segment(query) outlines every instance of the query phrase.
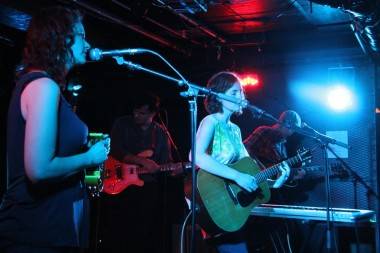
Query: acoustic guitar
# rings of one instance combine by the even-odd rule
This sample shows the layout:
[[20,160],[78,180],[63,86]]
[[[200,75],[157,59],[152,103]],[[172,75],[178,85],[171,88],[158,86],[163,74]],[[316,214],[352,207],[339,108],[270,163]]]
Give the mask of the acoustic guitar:
[[[228,166],[238,171],[255,176],[258,186],[257,190],[251,193],[241,188],[234,182],[220,177],[201,169],[197,172],[197,196],[196,196],[199,213],[197,217],[199,225],[210,234],[216,234],[224,231],[229,232],[233,232],[239,230],[246,222],[251,213],[252,208],[260,204],[268,202],[270,198],[270,190],[266,180],[280,173],[280,163],[261,171],[257,162],[248,156]],[[311,155],[309,150],[300,150],[297,155],[284,161],[291,167],[300,162],[310,161]]]

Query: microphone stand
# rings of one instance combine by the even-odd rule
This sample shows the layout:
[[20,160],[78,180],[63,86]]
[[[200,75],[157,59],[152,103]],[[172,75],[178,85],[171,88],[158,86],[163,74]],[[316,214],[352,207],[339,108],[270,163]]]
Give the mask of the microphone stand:
[[179,150],[176,144],[173,139],[171,134],[168,129],[167,124],[168,126],[167,119],[167,114],[165,109],[165,112],[166,124],[163,120],[159,112],[157,115],[159,116],[157,116],[164,131],[168,138],[171,145],[174,149],[178,160],[181,161],[182,161],[182,159],[180,155]]
[[[249,101],[245,100],[238,99],[234,97],[226,95],[222,93],[215,92],[210,89],[191,83],[186,80],[182,79],[178,79],[167,75],[142,66],[143,65],[136,64],[130,61],[125,61],[123,57],[116,56],[113,57],[116,61],[118,65],[125,65],[132,70],[139,70],[144,71],[149,73],[177,83],[177,85],[181,87],[185,85],[189,88],[186,92],[181,92],[180,95],[184,97],[196,97],[200,94],[207,95],[214,95],[220,99],[224,100],[240,105],[240,106],[248,108],[251,112],[255,114],[259,117],[264,117],[278,123],[278,120],[270,114],[259,108],[253,105],[249,104]],[[172,66],[169,67],[173,68]]]
[[[177,160],[173,160],[176,161],[181,161],[183,169],[184,171],[184,165],[183,165],[181,156],[180,156],[178,148],[173,139],[168,129],[168,119],[167,114],[165,109],[165,123],[163,120],[160,112],[157,113],[157,117],[170,143],[170,147],[174,148],[176,156],[177,156]],[[167,175],[164,176],[164,181],[163,186],[164,188],[162,200],[163,204],[162,213],[163,213],[162,217],[163,221],[162,231],[165,235],[165,230],[167,223],[167,218],[166,218],[168,207],[168,182]],[[165,253],[167,245],[164,239],[163,246],[163,250]]]
[[181,87],[185,85],[188,87],[187,91],[181,92],[180,95],[188,98],[189,106],[191,130],[191,160],[192,182],[192,194],[191,205],[192,221],[191,225],[192,229],[191,238],[191,253],[195,253],[196,251],[195,229],[196,219],[196,177],[195,152],[196,146],[197,106],[196,99],[199,94],[210,95],[214,95],[220,99],[228,101],[249,109],[253,113],[259,117],[265,117],[276,122],[279,122],[273,116],[259,108],[250,104],[247,100],[243,100],[220,93],[215,92],[210,89],[191,83],[184,79],[174,67],[161,56],[157,53],[146,49],[147,53],[152,53],[162,59],[168,66],[174,70],[181,79],[178,79],[134,63],[130,61],[126,61],[123,57],[119,56],[112,57],[116,60],[118,65],[124,65],[133,70],[140,70],[163,78],[174,82]]
[[[325,169],[325,181],[326,203],[326,248],[328,253],[333,252],[331,247],[332,235],[331,225],[332,225],[330,213],[331,211],[331,196],[330,175],[330,171],[328,165],[327,150],[332,151],[332,150],[329,144],[334,144],[348,149],[351,147],[345,143],[341,142],[319,132],[308,126],[306,127],[309,131],[299,127],[293,127],[294,131],[300,134],[314,139],[320,143],[323,154],[324,163]],[[332,153],[338,158],[337,154],[333,151]]]
[[[331,147],[327,145],[326,147],[337,159],[343,166],[346,170],[348,170],[355,180],[362,184],[365,187],[369,194],[373,195],[375,198],[379,200],[379,195],[369,186],[367,182],[365,182],[363,178],[354,171],[343,159],[339,157],[336,153]],[[310,136],[310,133],[309,133],[302,128],[300,128],[296,129],[296,132],[313,138],[317,138],[329,144],[329,143],[334,144],[348,149],[352,148],[350,146],[342,142],[336,140],[328,136],[322,134],[310,127],[306,127],[315,134]]]
[[[328,150],[332,153],[343,166],[343,167],[349,171],[352,176],[354,180],[354,184],[355,196],[356,198],[357,192],[356,186],[357,188],[357,182],[358,182],[365,187],[364,188],[367,190],[367,197],[369,197],[371,195],[375,197],[378,203],[379,199],[379,195],[369,186],[367,182],[365,182],[363,178],[354,171],[342,158],[338,156],[334,150],[329,146],[327,146]],[[360,248],[359,241],[357,241],[356,244],[356,251],[359,252],[360,252]],[[355,209],[356,207],[357,200],[355,197]],[[356,222],[355,225],[355,229],[357,229],[356,226]]]

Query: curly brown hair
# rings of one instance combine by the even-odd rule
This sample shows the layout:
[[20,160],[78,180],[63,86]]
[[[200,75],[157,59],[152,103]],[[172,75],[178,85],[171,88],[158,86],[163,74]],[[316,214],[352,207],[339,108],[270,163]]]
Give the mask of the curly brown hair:
[[63,89],[64,87],[66,74],[67,72],[67,62],[71,60],[73,56],[70,48],[74,42],[74,33],[73,29],[75,24],[82,22],[83,17],[79,11],[60,6],[43,9],[33,17],[29,26],[26,37],[26,43],[23,54],[23,64],[26,70],[35,68],[46,71]]
[[[239,77],[235,74],[236,73],[223,71],[224,72],[219,72],[214,75],[210,78],[208,82],[207,87],[208,88],[215,92],[222,93],[226,92],[229,89],[237,82],[241,83]],[[215,95],[208,95],[204,101],[205,108],[208,113],[213,114],[211,113],[223,112],[222,104],[221,103],[217,98]]]

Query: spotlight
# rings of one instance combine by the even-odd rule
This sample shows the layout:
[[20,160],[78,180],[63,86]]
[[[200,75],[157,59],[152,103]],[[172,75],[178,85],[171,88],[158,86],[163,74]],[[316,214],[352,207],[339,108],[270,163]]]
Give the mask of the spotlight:
[[346,87],[341,85],[333,87],[330,91],[327,92],[327,102],[329,107],[334,110],[337,111],[342,112],[340,111],[345,111],[351,108],[353,104],[353,95],[351,91]]

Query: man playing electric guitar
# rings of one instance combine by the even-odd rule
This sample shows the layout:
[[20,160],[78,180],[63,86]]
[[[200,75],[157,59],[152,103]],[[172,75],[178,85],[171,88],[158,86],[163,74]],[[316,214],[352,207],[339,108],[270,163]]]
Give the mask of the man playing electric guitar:
[[[260,126],[253,131],[244,141],[244,144],[251,157],[256,157],[259,161],[263,163],[263,167],[268,167],[287,159],[289,155],[286,148],[286,143],[288,138],[294,134],[293,127],[301,127],[301,119],[297,112],[289,110],[281,113],[277,123],[271,126]],[[272,224],[268,230],[268,221],[265,221],[261,227],[259,236],[264,240],[262,247],[268,250],[274,243],[278,247],[288,248],[286,244],[286,231],[288,228],[287,224]],[[282,187],[281,189],[273,189],[271,192],[271,198],[270,203],[281,204],[290,204],[286,187]],[[306,172],[300,167],[291,169],[290,175],[287,182],[303,178]],[[261,224],[254,224],[256,229]],[[298,195],[302,195],[301,191]],[[271,237],[271,241],[267,240]]]
[[164,217],[177,217],[181,214],[180,210],[173,214],[175,207],[169,206],[173,198],[183,199],[183,195],[177,196],[181,191],[180,179],[168,177],[168,173],[155,173],[160,170],[160,165],[172,162],[171,147],[168,136],[163,127],[153,120],[158,111],[159,98],[151,94],[142,94],[135,97],[139,100],[134,104],[132,116],[126,116],[116,119],[111,132],[111,156],[121,162],[122,173],[126,173],[125,164],[131,164],[142,168],[152,173],[145,173],[137,177],[141,180],[140,187],[132,185],[118,194],[105,196],[104,207],[102,211],[104,217],[102,243],[104,252],[132,252],[136,253],[143,252],[170,252],[171,248],[169,244],[171,225],[174,221]]
[[[190,164],[181,162],[173,163],[161,164],[158,168],[152,169],[147,168],[137,164],[129,164],[116,159],[110,155],[105,163],[105,174],[103,182],[103,193],[114,195],[115,194],[119,194],[125,190],[129,187],[134,186],[143,187],[145,183],[143,179],[154,174],[164,172],[170,173],[171,176],[181,175],[186,169],[190,168]],[[150,159],[152,151],[150,150],[145,150],[136,155],[143,158]]]

